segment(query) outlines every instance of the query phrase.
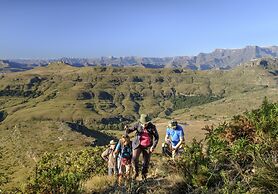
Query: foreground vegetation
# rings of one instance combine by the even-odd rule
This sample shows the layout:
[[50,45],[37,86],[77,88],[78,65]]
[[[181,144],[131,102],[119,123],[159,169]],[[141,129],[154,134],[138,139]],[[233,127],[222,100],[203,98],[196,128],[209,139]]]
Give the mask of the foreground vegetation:
[[278,170],[278,103],[269,103],[266,99],[261,108],[235,117],[230,122],[221,124],[217,127],[205,127],[204,129],[207,133],[205,141],[193,142],[192,145],[186,146],[185,151],[176,165],[176,170],[182,173],[183,179],[183,183],[179,188],[185,193],[274,193],[278,191],[278,178],[277,174]]
[[100,175],[106,173],[106,166],[103,160],[100,156],[104,149],[100,147],[98,147],[76,152],[69,152],[61,154],[52,154],[46,153],[38,163],[34,171],[33,175],[30,176],[28,183],[24,190],[27,193],[75,193],[82,192],[82,186],[87,179],[94,175]]

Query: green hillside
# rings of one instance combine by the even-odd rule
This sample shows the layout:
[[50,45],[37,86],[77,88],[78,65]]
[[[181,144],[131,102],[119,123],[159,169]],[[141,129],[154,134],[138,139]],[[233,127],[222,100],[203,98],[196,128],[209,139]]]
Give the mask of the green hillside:
[[[1,151],[0,160],[1,169],[0,173],[4,178],[0,180],[9,188],[24,182],[31,169],[45,151],[53,152],[78,151],[94,142],[97,145],[102,145],[119,134],[124,124],[134,122],[141,113],[148,113],[153,118],[166,120],[171,117],[175,117],[180,121],[185,122],[189,120],[209,120],[217,122],[236,114],[258,107],[261,103],[264,96],[268,97],[270,101],[277,101],[277,61],[273,59],[262,59],[227,71],[218,70],[202,71],[195,71],[184,69],[150,69],[135,67],[127,68],[105,67],[90,67],[76,68],[63,63],[52,63],[45,67],[41,67],[23,72],[0,74],[0,81],[0,147]],[[265,66],[261,64],[262,60],[267,61]]]
[[87,126],[102,128],[107,124],[114,125],[119,124],[119,120],[124,121],[131,121],[138,117],[141,112],[147,112],[153,117],[170,115],[176,109],[198,105],[234,95],[245,94],[247,95],[252,92],[271,90],[275,90],[277,86],[276,76],[271,74],[260,67],[241,67],[228,71],[193,71],[181,69],[162,69],[126,68],[99,67],[93,68],[75,68],[62,63],[58,63],[47,66],[20,73],[14,73],[2,75],[0,82],[1,109],[7,113],[7,116],[3,122],[4,126],[15,122],[31,120],[81,121]]

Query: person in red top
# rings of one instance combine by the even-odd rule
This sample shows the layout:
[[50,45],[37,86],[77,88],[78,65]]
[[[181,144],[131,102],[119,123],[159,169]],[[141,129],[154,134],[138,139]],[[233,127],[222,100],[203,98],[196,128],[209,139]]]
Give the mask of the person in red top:
[[159,138],[159,136],[156,127],[153,123],[151,123],[149,118],[146,114],[142,114],[138,123],[136,123],[132,128],[125,126],[126,132],[126,134],[136,131],[136,135],[135,138],[132,143],[133,152],[132,157],[132,163],[135,173],[132,179],[136,179],[139,175],[139,159],[141,152],[143,156],[142,173],[142,178],[146,180],[151,154],[153,152],[157,145]]

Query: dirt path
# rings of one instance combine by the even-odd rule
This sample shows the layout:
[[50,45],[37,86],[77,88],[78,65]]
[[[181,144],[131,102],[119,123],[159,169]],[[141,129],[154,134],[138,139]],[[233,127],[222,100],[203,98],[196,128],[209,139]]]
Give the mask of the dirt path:
[[[128,184],[122,185],[120,186],[115,183],[109,187],[99,192],[98,193],[113,194],[151,194],[156,193],[154,194],[168,193],[172,186],[174,186],[174,182],[171,182],[169,178],[161,176],[155,176],[149,175],[147,179],[143,181],[144,180],[131,180]],[[97,192],[91,192],[93,193],[97,193]]]

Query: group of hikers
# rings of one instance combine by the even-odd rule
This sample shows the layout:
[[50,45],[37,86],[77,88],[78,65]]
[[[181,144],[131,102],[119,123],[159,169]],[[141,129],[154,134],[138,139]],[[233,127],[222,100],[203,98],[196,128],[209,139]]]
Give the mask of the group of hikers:
[[[108,164],[108,176],[119,175],[119,182],[120,184],[123,177],[130,178],[132,172],[133,174],[132,179],[135,180],[139,175],[139,158],[142,153],[143,158],[141,175],[143,180],[146,180],[151,156],[151,153],[153,153],[158,143],[159,139],[159,135],[156,126],[153,124],[148,116],[142,113],[138,122],[131,127],[125,125],[125,132],[119,140],[118,142],[111,140],[109,148],[104,151],[101,156]],[[183,129],[175,120],[171,120],[168,124],[166,131],[165,139],[165,143],[162,144],[162,153],[172,157],[174,159],[181,147],[184,140],[184,134]],[[129,134],[136,131],[135,137],[133,141],[130,140]]]

